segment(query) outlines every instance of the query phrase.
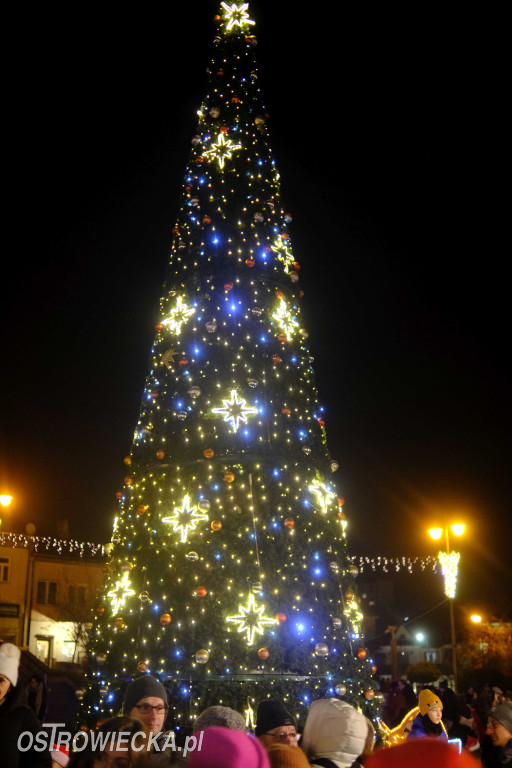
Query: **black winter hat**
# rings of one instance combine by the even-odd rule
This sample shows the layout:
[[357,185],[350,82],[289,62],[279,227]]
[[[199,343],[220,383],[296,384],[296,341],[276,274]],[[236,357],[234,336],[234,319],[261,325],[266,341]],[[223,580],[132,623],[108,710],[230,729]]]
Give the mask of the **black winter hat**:
[[295,722],[293,718],[280,701],[271,699],[262,701],[258,704],[255,731],[256,736],[260,736],[275,728],[282,726],[295,726]]
[[167,694],[163,685],[157,679],[150,675],[144,675],[134,679],[128,686],[126,690],[123,705],[123,711],[125,715],[129,715],[134,706],[142,699],[146,697],[156,697],[161,698],[166,707],[168,703]]

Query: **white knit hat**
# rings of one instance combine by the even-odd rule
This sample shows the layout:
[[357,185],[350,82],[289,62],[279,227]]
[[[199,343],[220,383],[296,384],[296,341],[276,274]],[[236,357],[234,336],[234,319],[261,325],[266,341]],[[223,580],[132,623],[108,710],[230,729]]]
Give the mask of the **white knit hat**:
[[3,643],[0,647],[0,674],[4,675],[9,680],[13,686],[16,686],[18,678],[18,670],[21,652],[19,648],[13,644],[9,643]]

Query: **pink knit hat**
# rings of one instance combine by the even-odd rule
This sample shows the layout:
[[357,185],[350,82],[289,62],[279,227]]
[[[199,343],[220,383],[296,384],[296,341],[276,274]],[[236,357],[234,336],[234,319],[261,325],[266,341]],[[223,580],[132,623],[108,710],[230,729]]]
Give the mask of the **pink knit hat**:
[[[195,749],[189,753],[188,768],[271,768],[265,750],[256,738],[251,735],[221,727],[213,726],[205,730],[196,732],[195,735],[201,745],[201,749]],[[200,742],[200,734],[202,734],[202,741]]]

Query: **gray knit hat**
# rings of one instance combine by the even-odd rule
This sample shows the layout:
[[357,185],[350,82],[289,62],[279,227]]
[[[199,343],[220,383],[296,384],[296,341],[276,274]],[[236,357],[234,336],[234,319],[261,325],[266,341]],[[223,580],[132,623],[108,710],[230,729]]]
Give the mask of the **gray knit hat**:
[[490,711],[489,715],[503,725],[505,729],[512,733],[512,702],[503,702]]
[[168,703],[167,694],[163,684],[151,675],[144,675],[134,679],[128,686],[126,690],[123,705],[123,711],[125,715],[129,715],[134,706],[142,699],[148,697],[154,697],[161,698],[166,707]]
[[196,719],[193,724],[193,731],[196,732],[207,729],[212,726],[218,726],[238,731],[247,732],[247,726],[244,717],[236,711],[228,707],[220,706],[210,706],[201,713]]

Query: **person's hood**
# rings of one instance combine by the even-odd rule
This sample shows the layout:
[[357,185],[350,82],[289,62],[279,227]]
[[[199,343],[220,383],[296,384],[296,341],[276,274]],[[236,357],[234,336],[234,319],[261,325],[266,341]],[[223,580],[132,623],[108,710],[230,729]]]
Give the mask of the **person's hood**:
[[368,725],[364,716],[348,703],[335,698],[328,698],[315,701],[311,704],[304,729],[301,747],[311,761],[320,758],[327,758],[335,762],[338,768],[349,768],[356,759],[363,751],[368,733]]

